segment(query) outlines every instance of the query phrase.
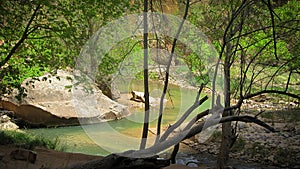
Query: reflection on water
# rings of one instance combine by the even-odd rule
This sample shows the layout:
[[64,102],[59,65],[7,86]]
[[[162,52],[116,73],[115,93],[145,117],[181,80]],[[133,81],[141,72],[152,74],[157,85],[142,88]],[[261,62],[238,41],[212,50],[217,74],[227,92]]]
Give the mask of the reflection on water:
[[[87,154],[106,155],[112,152],[120,152],[132,149],[138,149],[142,130],[144,116],[143,109],[134,109],[131,115],[120,120],[91,125],[55,128],[41,129],[31,129],[25,130],[29,133],[43,136],[47,138],[52,138],[59,137],[62,143],[67,145],[67,152],[79,152]],[[195,90],[181,88],[177,86],[171,85],[170,88],[169,93],[165,98],[169,100],[165,106],[163,119],[162,123],[163,127],[161,128],[165,128],[170,124],[174,123],[194,101],[196,94]],[[158,113],[158,108],[152,108],[150,115],[150,128],[156,128],[156,124]],[[151,83],[149,91],[150,91],[150,95],[158,91],[162,91],[162,85],[158,83]],[[210,102],[208,101],[202,106],[193,112],[189,119],[193,117],[196,114],[206,109],[210,106]],[[131,90],[142,91],[142,86],[136,84],[139,83],[134,83],[129,88]],[[149,134],[150,139],[148,142],[148,146],[152,144],[155,138],[153,134]]]

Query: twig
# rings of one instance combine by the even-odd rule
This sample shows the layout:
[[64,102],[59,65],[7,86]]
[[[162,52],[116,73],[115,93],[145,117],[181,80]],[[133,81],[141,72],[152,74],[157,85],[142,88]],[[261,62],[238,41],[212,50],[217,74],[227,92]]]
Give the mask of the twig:
[[179,150],[180,144],[181,143],[179,143],[175,145],[173,151],[172,151],[170,159],[171,163],[171,164],[175,164],[176,162],[176,156]]
[[265,110],[263,110],[261,111],[253,117],[257,118],[260,114],[261,114],[265,112]]
[[160,106],[158,120],[157,124],[157,128],[156,143],[159,141],[161,132],[161,125],[163,110],[163,106],[165,96],[167,92],[169,76],[169,71],[173,57],[176,45],[183,26],[187,18],[189,6],[189,0],[187,0],[185,11],[182,21],[179,26],[179,27],[175,36],[174,39],[172,46],[171,52],[166,69],[166,74],[165,78],[163,91],[162,95],[160,99]]

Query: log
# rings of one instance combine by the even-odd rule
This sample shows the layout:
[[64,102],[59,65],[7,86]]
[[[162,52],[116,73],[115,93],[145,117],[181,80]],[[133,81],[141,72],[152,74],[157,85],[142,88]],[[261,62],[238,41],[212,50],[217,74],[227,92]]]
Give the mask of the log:
[[158,156],[149,157],[145,158],[136,158],[128,157],[116,154],[111,154],[107,156],[100,160],[96,159],[82,164],[77,164],[68,168],[69,169],[161,169],[165,167],[170,165],[170,160],[162,160],[158,158]]

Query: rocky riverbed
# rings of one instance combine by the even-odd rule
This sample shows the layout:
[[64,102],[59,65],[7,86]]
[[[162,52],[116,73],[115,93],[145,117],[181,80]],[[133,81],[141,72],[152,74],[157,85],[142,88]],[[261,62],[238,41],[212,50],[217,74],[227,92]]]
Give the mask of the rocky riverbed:
[[[238,136],[235,143],[231,149],[232,153],[230,154],[230,158],[248,163],[258,163],[266,167],[264,168],[284,168],[300,168],[300,119],[299,121],[300,113],[300,109],[293,105],[293,108],[289,103],[283,102],[280,111],[278,106],[267,106],[270,105],[275,105],[267,102],[262,103],[252,100],[251,103],[269,109],[262,109],[258,110],[263,112],[258,118],[262,120],[277,130],[279,132],[271,132],[262,127],[255,124],[247,123],[238,123],[236,127]],[[221,139],[221,129],[219,126],[218,128],[210,139],[203,143],[199,143],[196,137],[185,142],[186,144],[199,151],[199,154],[204,153],[208,153],[212,155],[217,155]],[[251,115],[253,116],[259,113],[254,106],[248,103],[247,107],[248,107],[247,111],[241,112],[241,115]]]

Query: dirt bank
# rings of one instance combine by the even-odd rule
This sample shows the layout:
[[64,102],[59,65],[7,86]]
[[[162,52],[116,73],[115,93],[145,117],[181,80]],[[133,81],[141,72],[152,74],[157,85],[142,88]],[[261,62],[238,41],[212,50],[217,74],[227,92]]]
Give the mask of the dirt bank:
[[[75,164],[77,163],[81,163],[87,161],[101,158],[103,157],[97,156],[87,155],[78,153],[74,153],[60,152],[43,148],[37,148],[33,150],[38,153],[37,154],[37,158],[35,163],[33,164],[29,162],[19,160],[15,160],[10,157],[10,153],[13,151],[18,149],[18,148],[12,145],[0,145],[0,154],[4,155],[4,156],[0,162],[0,168],[3,169],[62,169]],[[189,167],[181,165],[171,165],[171,166],[164,168],[167,169],[191,169],[191,167]],[[195,169],[204,169],[207,167],[203,166]]]

